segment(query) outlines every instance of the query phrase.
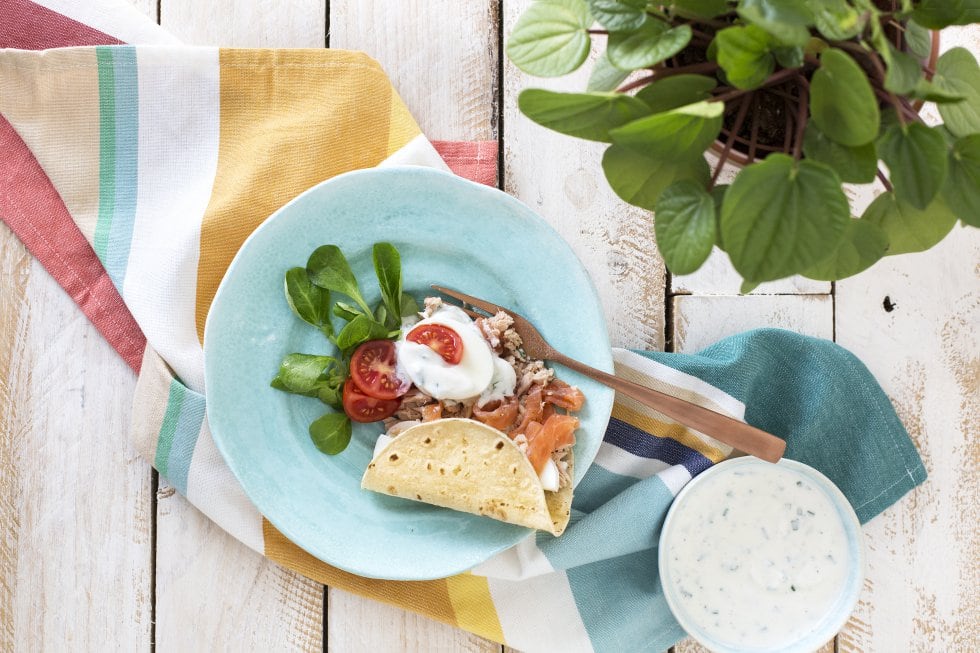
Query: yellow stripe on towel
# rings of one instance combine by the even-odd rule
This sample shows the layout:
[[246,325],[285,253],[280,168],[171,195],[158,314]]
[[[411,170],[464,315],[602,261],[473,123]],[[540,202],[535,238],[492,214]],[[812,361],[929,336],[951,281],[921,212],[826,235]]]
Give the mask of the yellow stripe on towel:
[[490,592],[487,578],[464,573],[446,579],[450,600],[453,606],[458,626],[466,630],[497,642],[504,642],[504,636]]
[[220,136],[217,169],[212,194],[202,222],[197,285],[196,328],[202,343],[205,319],[220,280],[244,240],[266,218],[302,191],[341,173],[377,165],[421,132],[395,94],[379,65],[365,54],[340,50],[220,50]]

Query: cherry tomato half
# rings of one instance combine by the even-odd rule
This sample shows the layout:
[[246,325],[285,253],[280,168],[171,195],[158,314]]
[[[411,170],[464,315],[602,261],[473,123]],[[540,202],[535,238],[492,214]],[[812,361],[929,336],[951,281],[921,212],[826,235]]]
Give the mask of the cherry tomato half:
[[439,324],[425,324],[417,327],[408,333],[407,340],[430,347],[448,363],[454,365],[461,361],[464,347],[462,339],[457,332],[446,326]]
[[411,384],[399,378],[396,374],[396,356],[394,342],[387,340],[372,340],[359,345],[352,354],[350,365],[350,374],[358,388],[362,393],[376,399],[389,400],[402,396],[407,392]]
[[342,400],[344,411],[352,421],[365,423],[379,421],[391,416],[398,408],[401,402],[397,399],[387,400],[374,398],[363,393],[359,390],[353,379],[349,377],[345,383],[343,390]]

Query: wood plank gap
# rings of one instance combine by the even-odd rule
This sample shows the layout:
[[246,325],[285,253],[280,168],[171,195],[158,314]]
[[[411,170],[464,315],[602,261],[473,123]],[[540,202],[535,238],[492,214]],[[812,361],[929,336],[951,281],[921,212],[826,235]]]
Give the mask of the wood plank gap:
[[835,343],[837,339],[836,328],[836,321],[837,323],[836,314],[836,281],[831,281],[831,289],[830,293],[831,299],[831,312],[832,322],[831,326],[832,330],[832,339]]
[[[323,585],[322,594],[322,639],[321,644],[323,653],[328,653],[328,631],[329,593],[329,588],[327,585]],[[329,2],[326,8],[329,16]]]
[[674,322],[674,308],[673,295],[671,291],[672,280],[673,276],[669,269],[665,269],[665,299],[663,303],[664,307],[664,352],[673,352]]
[[155,19],[157,24],[160,25],[161,23],[161,16],[162,10],[161,6],[162,4],[162,0],[157,0],[156,5],[156,14]]
[[505,56],[504,43],[504,14],[501,2],[491,2],[490,9],[492,15],[491,22],[497,32],[496,73],[492,95],[494,106],[491,115],[491,131],[498,143],[497,160],[497,188],[505,190],[504,131],[504,60]]
[[159,474],[156,469],[151,467],[150,508],[150,561],[149,568],[150,576],[149,580],[150,614],[150,653],[155,653],[156,649],[156,597],[157,539],[157,494],[159,487]]
[[[325,0],[325,6],[324,11],[325,15],[324,28],[324,47],[329,49],[330,45],[330,0]],[[324,613],[324,627],[326,627],[326,616]],[[326,644],[324,639],[324,649],[326,649]],[[325,589],[324,597],[326,597],[326,587]]]

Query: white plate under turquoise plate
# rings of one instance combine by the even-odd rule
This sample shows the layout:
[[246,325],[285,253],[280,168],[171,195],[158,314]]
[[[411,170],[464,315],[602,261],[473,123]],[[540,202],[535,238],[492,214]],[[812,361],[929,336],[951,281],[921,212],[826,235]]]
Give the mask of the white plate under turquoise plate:
[[[356,425],[350,448],[335,457],[318,452],[308,436],[308,424],[328,409],[317,400],[283,393],[268,387],[285,353],[330,353],[333,346],[316,330],[292,315],[283,296],[283,275],[288,268],[303,265],[314,248],[331,242],[340,246],[350,261],[366,299],[373,305],[380,298],[371,258],[371,246],[378,241],[392,242],[401,252],[405,290],[420,298],[434,282],[513,308],[528,317],[560,351],[603,370],[612,371],[611,352],[600,305],[590,279],[567,244],[531,209],[500,191],[431,169],[405,167],[352,172],[329,180],[300,195],[264,222],[241,247],[218,290],[207,320],[204,342],[208,416],[215,443],[254,505],[281,532],[312,555],[332,565],[363,576],[405,580],[439,578],[466,570],[524,538],[529,530],[493,520],[360,490],[359,482],[380,429],[378,425]],[[560,377],[580,387],[587,398],[575,447],[577,482],[597,453],[611,411],[613,391],[560,366],[555,366]]]

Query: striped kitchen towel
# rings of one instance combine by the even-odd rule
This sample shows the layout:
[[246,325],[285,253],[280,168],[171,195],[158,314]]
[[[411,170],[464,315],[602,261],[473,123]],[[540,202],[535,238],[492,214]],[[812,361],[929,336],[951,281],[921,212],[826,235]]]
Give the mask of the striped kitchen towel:
[[[316,560],[278,533],[249,502],[211,440],[206,418],[201,340],[208,308],[226,267],[245,238],[266,217],[303,190],[347,170],[388,165],[447,165],[420,131],[378,65],[362,53],[327,50],[252,50],[185,47],[122,4],[57,2],[58,12],[27,0],[0,0],[0,78],[0,214],[139,373],[131,431],[137,448],[187,499],[238,539],[269,558],[324,583],[390,602],[527,651],[660,651],[684,636],[667,607],[657,579],[656,548],[661,523],[674,495],[693,476],[732,453],[726,446],[619,396],[599,454],[577,490],[573,523],[561,538],[534,535],[468,573],[436,581],[398,582],[359,578]],[[922,463],[883,393],[863,365],[835,344],[768,329],[732,337],[696,355],[615,350],[616,373],[751,422],[788,438],[788,455],[823,470],[843,489],[863,521],[871,518],[924,479]],[[444,145],[459,172],[493,182],[496,159],[494,145]]]

